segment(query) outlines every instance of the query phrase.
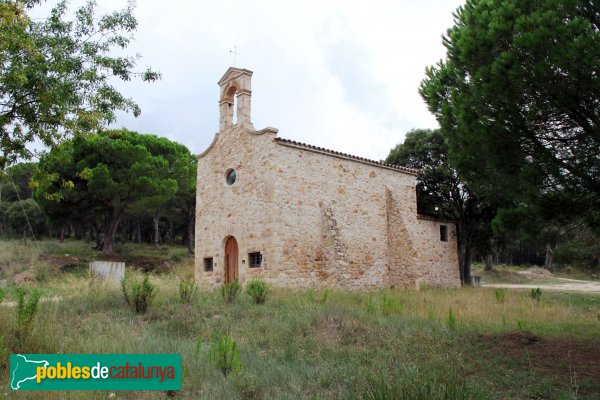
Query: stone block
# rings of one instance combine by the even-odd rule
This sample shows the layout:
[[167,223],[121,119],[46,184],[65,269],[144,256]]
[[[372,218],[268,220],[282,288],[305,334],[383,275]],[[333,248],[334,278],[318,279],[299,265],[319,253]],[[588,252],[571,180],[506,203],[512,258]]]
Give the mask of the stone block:
[[125,274],[125,262],[101,261],[95,261],[89,263],[89,268],[92,275],[101,279],[110,281],[114,282],[118,284],[124,278]]

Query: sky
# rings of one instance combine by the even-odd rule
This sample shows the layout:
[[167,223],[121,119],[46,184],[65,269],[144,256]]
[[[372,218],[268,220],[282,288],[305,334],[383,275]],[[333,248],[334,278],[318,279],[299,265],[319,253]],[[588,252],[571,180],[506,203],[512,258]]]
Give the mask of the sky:
[[[143,111],[138,118],[121,112],[114,127],[123,127],[143,133],[152,133],[184,144],[196,155],[208,147],[218,129],[218,111],[219,89],[217,82],[230,65],[254,71],[252,79],[252,122],[257,131],[268,126],[278,128],[281,137],[377,160],[384,159],[392,147],[403,141],[406,133],[414,128],[435,128],[439,126],[418,93],[419,82],[425,77],[425,68],[446,57],[441,35],[453,24],[452,12],[465,1],[454,0],[391,0],[353,1],[334,0],[306,1],[258,0],[248,1],[138,0],[135,12],[139,25],[128,53],[142,55],[137,65],[140,72],[148,66],[161,72],[163,78],[156,83],[129,82],[116,85],[123,94],[134,99]],[[97,0],[99,14],[126,7],[125,0]],[[72,0],[71,9],[83,2]],[[230,53],[235,47],[239,55],[235,57]]]

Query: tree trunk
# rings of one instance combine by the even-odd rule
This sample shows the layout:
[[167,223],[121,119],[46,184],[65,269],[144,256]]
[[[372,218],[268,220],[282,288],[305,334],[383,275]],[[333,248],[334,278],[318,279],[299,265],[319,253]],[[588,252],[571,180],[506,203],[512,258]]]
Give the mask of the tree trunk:
[[95,250],[102,250],[104,241],[103,238],[103,231],[95,222],[91,227],[93,235],[93,237],[96,243]]
[[195,217],[192,213],[192,217],[188,217],[187,236],[187,242],[188,254],[194,254],[194,246],[195,244],[194,237]]
[[139,219],[136,219],[136,224],[137,242],[139,244],[141,244],[142,239],[141,238],[141,229]]
[[105,255],[110,255],[114,254],[114,245],[117,231],[120,221],[121,217],[121,213],[115,210],[113,210],[110,222],[108,224],[104,235],[102,247],[102,253]]
[[494,269],[493,256],[492,254],[488,254],[485,258],[485,270],[488,271],[493,271]]
[[471,278],[471,266],[472,260],[471,245],[470,241],[472,240],[468,239],[468,243],[465,246],[465,251],[463,263],[463,274],[462,281],[463,279],[463,284],[470,285],[471,283],[470,276]]
[[550,243],[547,243],[546,248],[545,260],[544,267],[549,270],[552,271],[553,265],[553,260],[554,250]]
[[464,243],[465,241],[463,237],[464,235],[464,229],[461,223],[456,223],[457,235],[457,245],[459,269],[459,276],[462,284],[464,284],[463,280],[464,272],[463,274],[464,268]]
[[463,271],[462,279],[463,285],[471,285],[471,275],[472,253],[472,240],[474,229],[474,227],[469,227],[469,229],[466,233],[466,237],[464,249],[463,264]]
[[153,217],[153,222],[154,230],[153,243],[155,248],[158,249],[160,242],[159,220],[159,212],[155,210],[155,213]]
[[60,243],[63,243],[64,241],[64,227],[61,227],[60,234]]

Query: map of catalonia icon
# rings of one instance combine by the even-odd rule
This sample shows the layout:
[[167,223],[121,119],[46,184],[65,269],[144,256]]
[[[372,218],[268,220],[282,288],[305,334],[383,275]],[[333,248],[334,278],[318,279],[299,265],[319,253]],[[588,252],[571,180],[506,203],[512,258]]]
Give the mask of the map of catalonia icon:
[[20,354],[11,354],[10,367],[10,387],[14,390],[22,390],[28,385],[28,381],[33,381],[29,383],[35,383],[37,375],[37,367],[47,367],[50,363],[45,360],[37,360],[29,359],[25,356]]

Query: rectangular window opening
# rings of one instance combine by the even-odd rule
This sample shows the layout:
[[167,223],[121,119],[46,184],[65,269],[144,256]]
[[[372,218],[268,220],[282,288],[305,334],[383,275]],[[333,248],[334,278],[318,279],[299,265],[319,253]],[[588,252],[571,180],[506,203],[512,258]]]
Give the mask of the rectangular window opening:
[[204,258],[204,271],[209,272],[213,271],[213,258],[211,257],[209,258]]
[[261,267],[262,261],[262,254],[259,252],[248,253],[249,264],[249,268],[257,268]]
[[440,225],[440,240],[444,242],[447,242],[448,240],[448,227],[445,225]]

